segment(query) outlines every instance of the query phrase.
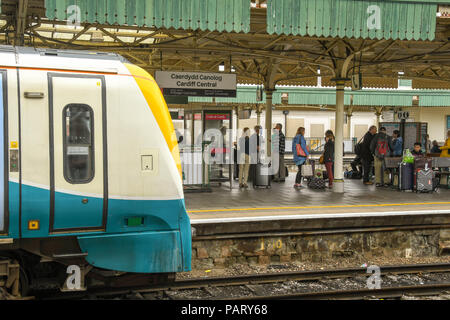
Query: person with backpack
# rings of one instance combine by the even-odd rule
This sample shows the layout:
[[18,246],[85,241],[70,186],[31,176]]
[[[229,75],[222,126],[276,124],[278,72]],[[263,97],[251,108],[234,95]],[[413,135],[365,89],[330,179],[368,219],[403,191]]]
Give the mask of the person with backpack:
[[372,153],[370,150],[370,146],[373,138],[376,134],[377,130],[376,126],[371,126],[368,131],[364,136],[360,146],[360,155],[362,160],[363,168],[363,184],[366,185],[371,185],[374,183],[369,180],[369,175],[372,169],[372,162],[374,161]]
[[391,137],[386,134],[386,127],[381,127],[379,133],[374,136],[371,142],[370,147],[371,152],[374,156],[375,178],[376,186],[380,187],[384,185],[388,185],[387,181],[389,181],[389,176],[388,172],[384,168],[384,158],[389,157],[392,149],[392,141]]
[[306,161],[309,156],[309,152],[307,149],[306,141],[304,137],[305,131],[305,127],[299,127],[297,130],[296,135],[293,140],[292,145],[292,149],[294,161],[298,168],[298,171],[296,177],[294,188],[300,188],[302,180],[302,166]]

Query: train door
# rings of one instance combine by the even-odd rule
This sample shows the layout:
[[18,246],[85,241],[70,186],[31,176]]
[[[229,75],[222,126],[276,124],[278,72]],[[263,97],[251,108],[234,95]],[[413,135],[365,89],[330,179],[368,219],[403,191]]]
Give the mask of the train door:
[[57,232],[65,231],[104,230],[106,226],[107,204],[106,111],[106,92],[104,76],[76,75],[55,74],[49,74],[49,113],[51,126],[50,139],[50,192],[50,231]]
[[8,195],[8,182],[6,178],[8,175],[8,161],[7,152],[5,152],[7,145],[8,141],[7,136],[7,119],[5,110],[7,109],[6,90],[7,89],[6,82],[6,71],[0,69],[0,234],[8,234],[8,203],[7,199]]

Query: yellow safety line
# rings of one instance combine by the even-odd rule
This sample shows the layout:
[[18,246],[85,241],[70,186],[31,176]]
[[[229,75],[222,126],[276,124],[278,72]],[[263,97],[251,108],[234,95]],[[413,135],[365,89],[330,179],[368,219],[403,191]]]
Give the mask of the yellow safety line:
[[270,210],[278,210],[301,209],[315,209],[338,208],[347,208],[370,207],[379,207],[400,206],[404,206],[425,205],[446,204],[450,204],[450,202],[426,202],[424,203],[402,203],[394,204],[396,203],[390,204],[375,204],[345,205],[323,206],[304,206],[282,207],[272,207],[250,208],[243,208],[221,209],[194,210],[188,210],[187,213],[197,213],[218,212],[222,212],[245,211]]

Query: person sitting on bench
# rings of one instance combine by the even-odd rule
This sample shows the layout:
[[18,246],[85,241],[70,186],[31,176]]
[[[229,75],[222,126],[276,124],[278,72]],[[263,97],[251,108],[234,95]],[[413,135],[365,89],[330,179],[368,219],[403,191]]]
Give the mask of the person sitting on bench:
[[421,149],[421,143],[417,142],[415,144],[414,142],[414,147],[411,151],[411,152],[414,157],[418,156],[422,156],[424,155]]

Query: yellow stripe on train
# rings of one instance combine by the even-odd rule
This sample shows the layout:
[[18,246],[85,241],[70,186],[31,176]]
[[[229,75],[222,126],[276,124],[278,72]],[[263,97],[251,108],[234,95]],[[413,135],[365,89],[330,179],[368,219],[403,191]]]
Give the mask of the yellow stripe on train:
[[143,69],[135,65],[129,64],[124,64],[134,78],[145,98],[157,122],[171,152],[177,166],[180,176],[182,176],[182,171],[177,139],[169,111],[160,89],[151,75]]

